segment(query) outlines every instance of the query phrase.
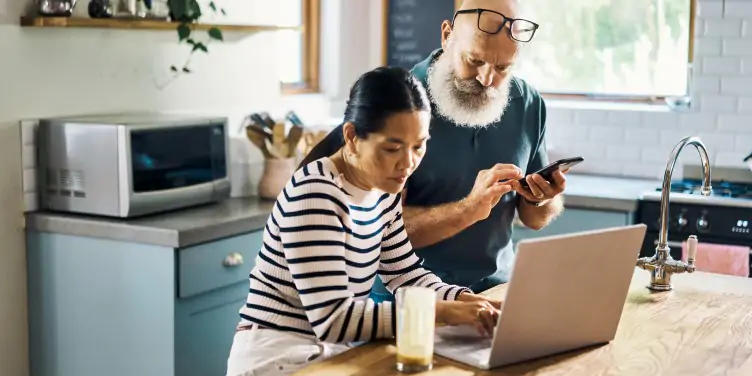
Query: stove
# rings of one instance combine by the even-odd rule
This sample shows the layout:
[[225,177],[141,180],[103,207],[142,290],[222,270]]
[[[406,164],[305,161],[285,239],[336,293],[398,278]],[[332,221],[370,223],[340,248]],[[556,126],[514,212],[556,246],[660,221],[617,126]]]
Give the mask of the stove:
[[[682,243],[690,235],[696,235],[700,242],[724,245],[738,245],[752,248],[752,174],[747,170],[739,170],[732,174],[726,169],[712,169],[712,194],[706,197],[701,194],[702,181],[699,174],[692,176],[692,170],[685,169],[685,178],[671,182],[670,188],[668,220],[668,243],[671,255],[675,259],[682,259]],[[646,224],[648,228],[640,257],[654,255],[660,229],[660,213],[661,187],[656,187],[654,191],[644,192],[638,204],[637,222]]]

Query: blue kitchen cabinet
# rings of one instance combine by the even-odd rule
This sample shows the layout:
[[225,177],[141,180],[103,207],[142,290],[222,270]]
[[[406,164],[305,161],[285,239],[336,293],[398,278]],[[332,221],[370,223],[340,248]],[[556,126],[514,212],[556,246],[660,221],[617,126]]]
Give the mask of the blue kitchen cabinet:
[[633,224],[633,213],[629,212],[603,210],[585,209],[570,207],[566,207],[559,217],[541,230],[535,231],[522,226],[521,224],[515,224],[513,230],[512,241],[516,244],[519,240],[523,239],[554,235],[566,234],[575,232],[592,230]]
[[225,375],[226,361],[239,318],[238,311],[244,303],[248,289],[248,275],[262,244],[261,233],[257,231],[184,248],[175,248],[52,233],[32,232],[27,233],[31,374],[35,376],[83,376],[94,375],[123,376],[164,376],[169,375],[192,376]]

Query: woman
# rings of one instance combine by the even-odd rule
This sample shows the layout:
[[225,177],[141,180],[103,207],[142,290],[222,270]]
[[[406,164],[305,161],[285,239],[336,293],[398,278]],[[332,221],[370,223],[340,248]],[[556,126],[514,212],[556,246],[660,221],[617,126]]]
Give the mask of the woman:
[[228,361],[228,375],[289,374],[303,367],[310,361],[321,360],[348,349],[346,343],[393,337],[395,333],[395,307],[392,302],[375,303],[368,297],[375,278],[379,277],[391,292],[402,286],[425,286],[437,290],[436,321],[448,325],[472,324],[484,334],[489,334],[495,325],[499,304],[473,294],[469,289],[446,284],[422,267],[409,242],[402,222],[400,193],[407,179],[421,161],[429,134],[430,104],[422,85],[402,68],[379,68],[362,75],[351,90],[343,124],[334,130],[311,151],[279,196],[265,228],[259,262],[250,273],[250,287],[246,305],[239,310],[241,318]]

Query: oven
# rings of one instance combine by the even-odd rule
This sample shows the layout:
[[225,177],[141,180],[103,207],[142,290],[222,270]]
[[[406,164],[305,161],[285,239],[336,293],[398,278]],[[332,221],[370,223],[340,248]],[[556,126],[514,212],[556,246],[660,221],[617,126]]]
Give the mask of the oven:
[[[699,243],[726,246],[739,246],[752,248],[752,200],[744,196],[736,196],[724,191],[720,191],[709,197],[704,197],[697,194],[678,192],[670,193],[668,220],[668,244],[672,258],[682,260],[682,244],[691,235],[696,235]],[[660,232],[660,191],[644,194],[639,202],[636,221],[647,225],[647,231],[639,257],[649,257],[654,255]],[[747,277],[752,276],[752,262],[746,261]],[[741,190],[741,192],[752,192],[752,190]]]

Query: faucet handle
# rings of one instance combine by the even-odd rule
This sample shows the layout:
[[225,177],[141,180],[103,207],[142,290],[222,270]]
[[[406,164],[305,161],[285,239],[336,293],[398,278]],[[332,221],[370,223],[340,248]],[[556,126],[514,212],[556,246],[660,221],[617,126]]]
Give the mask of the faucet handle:
[[687,240],[688,246],[688,257],[687,261],[689,265],[693,265],[696,257],[698,240],[696,235],[690,235]]

